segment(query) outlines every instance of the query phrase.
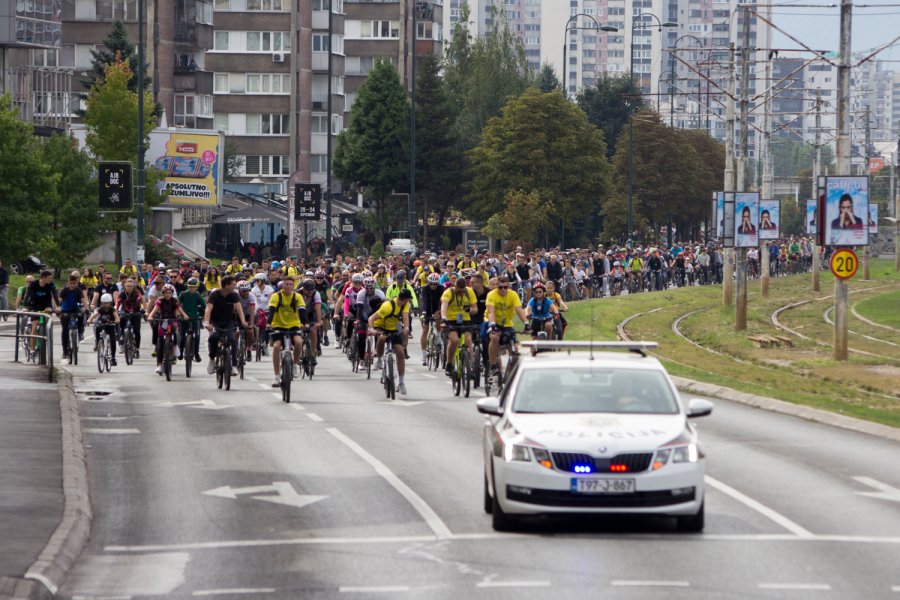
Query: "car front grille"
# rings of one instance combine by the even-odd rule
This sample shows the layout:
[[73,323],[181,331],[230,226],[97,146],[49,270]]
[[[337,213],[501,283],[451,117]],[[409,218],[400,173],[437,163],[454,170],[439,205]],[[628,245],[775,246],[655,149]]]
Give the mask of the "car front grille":
[[695,488],[684,489],[688,493],[673,494],[671,490],[637,492],[629,494],[579,494],[569,491],[534,489],[525,489],[514,486],[507,486],[507,500],[531,504],[557,507],[584,508],[646,508],[666,506],[685,503],[695,500],[696,494]]
[[[620,473],[625,472],[632,473],[645,471],[649,468],[653,453],[637,453],[621,454],[611,458],[597,458],[585,453],[576,453],[554,452],[551,453],[554,465],[559,470],[574,473],[583,471],[576,471],[576,467],[590,467],[590,473],[608,473],[615,472]],[[611,465],[624,466],[624,471],[620,468],[613,470]]]

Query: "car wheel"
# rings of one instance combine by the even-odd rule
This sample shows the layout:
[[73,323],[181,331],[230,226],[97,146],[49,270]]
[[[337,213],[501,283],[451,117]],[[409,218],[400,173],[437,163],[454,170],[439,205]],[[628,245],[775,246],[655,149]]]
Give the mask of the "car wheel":
[[[514,531],[517,527],[518,523],[518,519],[510,516],[505,513],[500,505],[498,498],[498,494],[495,493],[492,500],[491,510],[492,520],[492,526],[495,531],[504,532]],[[496,493],[496,482],[495,484],[495,491]]]
[[483,507],[486,514],[491,514],[493,510],[493,501],[489,492],[487,476],[485,474],[484,479],[484,492]]
[[703,531],[705,522],[705,501],[701,503],[699,511],[694,515],[676,517],[676,524],[678,531],[690,533],[699,533]]
[[10,268],[13,274],[18,275],[24,275],[24,267],[21,263],[15,262],[10,265]]

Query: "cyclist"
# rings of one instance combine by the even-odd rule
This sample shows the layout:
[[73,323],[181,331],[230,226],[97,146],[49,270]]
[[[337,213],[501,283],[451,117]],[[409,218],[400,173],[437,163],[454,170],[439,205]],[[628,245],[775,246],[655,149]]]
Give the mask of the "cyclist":
[[[39,279],[29,284],[26,290],[23,304],[29,310],[33,312],[56,312],[58,308],[58,302],[57,291],[52,280],[53,271],[45,270],[40,273]],[[39,319],[32,319],[32,326],[31,335],[36,336],[40,321]],[[34,336],[30,341],[31,348],[34,349],[36,345],[36,339]]]
[[527,317],[521,305],[521,300],[517,294],[509,292],[510,283],[506,276],[501,275],[497,279],[497,288],[488,293],[486,300],[486,310],[488,325],[490,333],[489,352],[489,362],[495,373],[499,373],[500,367],[499,354],[502,336],[509,336],[515,344],[515,330],[513,326],[513,316],[517,316],[523,323],[527,323]]
[[137,278],[139,274],[138,268],[132,264],[131,258],[125,258],[124,263],[119,270],[119,273],[131,278]]
[[[376,368],[379,369],[383,368],[383,361],[384,347],[388,337],[391,336],[391,340],[395,347],[403,344],[403,330],[409,327],[409,310],[412,294],[409,289],[403,288],[395,299],[386,300],[377,311],[370,315],[368,322],[369,328],[378,333],[376,348],[378,358]],[[395,350],[399,383],[398,387],[401,394],[407,394],[404,380],[405,370],[405,352]]]
[[424,367],[427,363],[427,341],[429,328],[432,321],[440,314],[441,308],[441,299],[445,290],[440,284],[440,274],[436,272],[430,272],[427,277],[427,285],[422,289],[421,296],[421,304],[423,323],[422,333],[420,339],[420,344],[422,351],[422,364]]
[[99,304],[99,300],[102,295],[107,293],[111,295],[115,301],[118,295],[118,286],[114,283],[112,274],[105,271],[99,279],[99,283],[95,289],[92,302],[92,307],[96,308]]
[[259,273],[254,276],[255,284],[250,292],[253,296],[256,302],[256,324],[259,330],[258,332],[263,342],[263,354],[265,354],[268,343],[268,333],[266,325],[266,312],[269,302],[274,290],[268,283],[267,277],[265,273]]
[[[204,326],[210,333],[208,340],[209,361],[207,367],[207,373],[211,375],[215,373],[215,362],[218,340],[221,330],[230,330],[236,319],[244,328],[248,327],[241,305],[241,300],[235,289],[236,280],[231,275],[227,275],[220,280],[220,287],[212,292],[207,299],[203,322]],[[229,341],[232,349],[233,362],[234,360],[235,339],[233,335]],[[232,361],[232,376],[236,376],[237,372]]]
[[[363,279],[363,289],[356,293],[352,301],[353,313],[355,319],[354,330],[362,332],[366,332],[366,325],[370,315],[379,309],[386,299],[384,292],[377,285],[377,279],[373,277],[368,277]],[[359,356],[363,356],[365,352],[366,336],[360,335],[358,341],[358,346]]]
[[[147,319],[157,332],[156,353],[157,366],[156,373],[162,376],[163,372],[162,362],[164,351],[163,346],[165,339],[166,331],[162,325],[162,321],[169,321],[169,327],[173,327],[177,318],[189,319],[175,295],[175,287],[171,284],[167,284],[163,286],[161,297],[157,298],[152,309],[147,315]],[[159,324],[154,324],[154,316]]]
[[187,290],[182,292],[178,295],[178,299],[184,312],[188,315],[189,319],[180,323],[181,331],[179,342],[179,351],[178,360],[183,359],[186,334],[189,329],[194,337],[194,357],[187,357],[187,360],[201,361],[199,350],[200,328],[200,318],[202,313],[205,309],[205,302],[202,295],[198,290],[199,284],[199,279],[195,277],[190,277],[187,282]]
[[[250,281],[242,280],[237,286],[241,307],[243,311],[245,322],[249,324],[253,322],[253,317],[255,316],[257,306],[255,297],[251,292],[252,285]],[[252,348],[254,343],[253,330],[251,326],[246,327],[247,335],[247,342],[245,352],[246,358],[249,362],[252,358]]]
[[297,377],[301,348],[300,330],[306,318],[305,303],[302,295],[294,292],[294,280],[289,277],[284,280],[281,290],[271,295],[268,307],[268,321],[271,329],[270,338],[273,344],[272,359],[273,357],[274,380],[271,387],[279,387],[281,383],[281,357],[282,341],[286,335],[290,336],[293,346],[293,375]]
[[[388,300],[398,297],[400,291],[404,289],[408,290],[411,295],[411,303],[413,311],[418,311],[418,300],[413,287],[407,279],[407,274],[405,270],[399,268],[394,276],[394,282],[385,291],[385,295]],[[411,320],[410,326],[404,330],[404,349],[408,343],[408,338],[412,331]],[[405,358],[409,359],[408,352]]]
[[559,315],[559,311],[555,303],[546,296],[546,286],[542,283],[536,283],[532,290],[533,296],[526,306],[525,311],[526,316],[531,324],[532,335],[533,339],[537,337],[539,328],[543,329],[546,333],[549,340],[552,336],[552,330],[555,318]]
[[19,311],[20,307],[25,309],[25,300],[28,290],[30,286],[34,281],[34,277],[32,275],[28,275],[25,280],[25,284],[17,289],[14,309]]
[[116,329],[119,322],[119,316],[113,305],[113,296],[107,292],[98,297],[99,305],[88,319],[86,324],[93,324],[96,320],[98,324],[94,326],[95,342],[95,351],[99,341],[101,328],[105,330],[108,335],[110,343],[110,365],[117,366],[116,356]]
[[134,358],[139,358],[139,349],[141,338],[141,317],[140,312],[143,308],[144,303],[142,291],[133,278],[128,278],[125,282],[122,293],[119,296],[116,306],[120,314],[120,321],[123,331],[125,323],[130,323],[134,334],[134,341],[135,345]]
[[642,287],[642,277],[644,265],[643,259],[641,256],[641,248],[636,248],[629,259],[626,264],[629,277],[629,283],[632,287],[633,290],[641,291]]
[[647,262],[648,269],[652,273],[651,290],[656,291],[661,291],[666,287],[663,275],[664,260],[659,255],[657,248],[651,248],[651,255]]
[[315,289],[321,299],[321,305],[322,319],[320,331],[323,346],[329,346],[329,333],[331,318],[331,303],[329,300],[329,292],[331,288],[331,283],[326,271],[319,268],[314,275]]
[[356,273],[352,275],[350,282],[345,285],[343,290],[340,295],[343,296],[343,312],[344,316],[343,339],[351,339],[352,333],[353,318],[356,298],[363,286],[365,278],[362,273]]
[[236,276],[242,272],[242,266],[240,260],[238,256],[233,256],[230,263],[226,267],[224,273],[228,275]]
[[[449,377],[452,373],[452,362],[460,336],[464,335],[464,327],[470,324],[472,314],[477,313],[477,299],[473,290],[466,285],[465,277],[458,277],[455,287],[445,290],[441,298],[441,307],[442,329],[448,330],[448,341],[445,372]],[[471,357],[472,349],[472,333],[465,337],[465,342]]]
[[315,366],[317,363],[316,357],[320,355],[321,351],[319,347],[319,337],[321,336],[323,317],[321,296],[316,289],[314,280],[310,278],[305,278],[301,285],[300,292],[303,297],[307,319],[304,322],[308,325],[312,354],[309,358],[311,365]]
[[82,310],[89,310],[89,304],[85,293],[79,286],[79,277],[73,274],[69,276],[67,283],[60,291],[58,295],[60,303],[59,309],[62,326],[62,334],[63,360],[67,360],[70,356],[69,331],[69,316],[72,315],[80,316]]

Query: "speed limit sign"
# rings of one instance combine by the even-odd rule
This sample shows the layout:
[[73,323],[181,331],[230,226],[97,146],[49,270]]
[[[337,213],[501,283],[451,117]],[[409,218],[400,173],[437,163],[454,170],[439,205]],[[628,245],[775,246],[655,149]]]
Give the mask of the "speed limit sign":
[[855,252],[849,249],[840,249],[833,253],[830,263],[831,272],[836,277],[843,280],[852,278],[857,272],[859,265],[859,261]]

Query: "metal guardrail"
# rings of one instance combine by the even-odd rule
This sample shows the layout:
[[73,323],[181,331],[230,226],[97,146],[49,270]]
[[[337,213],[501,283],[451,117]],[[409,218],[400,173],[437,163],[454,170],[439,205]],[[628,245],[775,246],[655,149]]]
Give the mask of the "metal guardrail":
[[[20,362],[20,351],[27,351],[24,347],[24,341],[31,339],[41,340],[44,342],[36,352],[36,359],[39,364],[48,366],[48,381],[52,383],[54,379],[53,314],[45,312],[33,312],[9,310],[0,310],[0,315],[15,316],[15,333],[0,332],[0,337],[15,338],[15,345],[14,362]],[[33,335],[23,331],[28,317],[45,319],[44,324],[44,335]]]

